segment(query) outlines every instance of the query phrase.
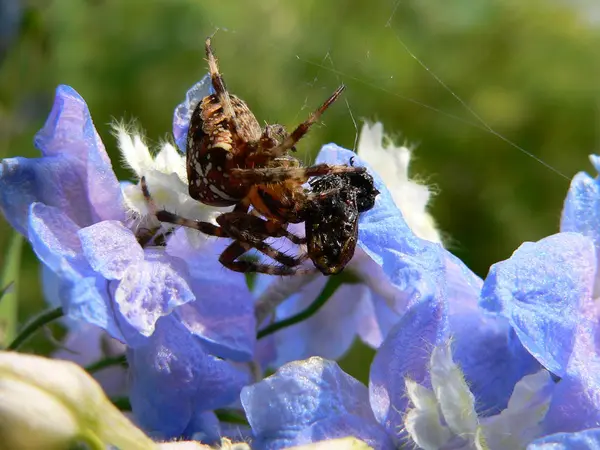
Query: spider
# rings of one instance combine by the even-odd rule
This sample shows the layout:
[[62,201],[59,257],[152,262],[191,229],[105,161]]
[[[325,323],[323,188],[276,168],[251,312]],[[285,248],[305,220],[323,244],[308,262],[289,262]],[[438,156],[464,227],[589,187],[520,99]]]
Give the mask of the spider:
[[[300,265],[309,257],[318,270],[326,276],[341,272],[354,255],[358,234],[358,224],[359,214],[372,208],[379,192],[374,186],[372,177],[366,171],[329,174],[310,181],[310,189],[304,189],[304,196],[298,211],[298,219],[305,222],[306,237],[302,238],[288,231],[284,227],[251,213],[235,211],[224,213],[217,217],[217,226],[208,222],[186,219],[164,210],[157,210],[149,193],[144,177],[141,181],[142,190],[151,210],[160,221],[179,224],[211,235],[230,238],[234,240],[221,255],[219,261],[226,267],[237,272],[257,272],[275,275],[290,275],[311,272]],[[288,255],[275,249],[264,241],[270,237],[284,237],[297,244],[307,244],[307,252],[298,256]],[[238,259],[253,247],[280,264],[274,265]]]
[[[294,192],[311,177],[324,174],[363,171],[359,168],[321,164],[302,168],[298,160],[289,156],[288,151],[295,151],[295,145],[319,119],[324,112],[341,94],[346,86],[340,86],[327,100],[290,134],[280,124],[266,125],[262,131],[255,116],[243,101],[227,91],[211,47],[211,37],[205,41],[206,54],[212,83],[215,93],[204,97],[195,108],[191,116],[186,145],[186,164],[189,194],[192,198],[211,206],[236,206],[236,211],[247,211],[251,205],[264,217],[288,223],[294,214],[293,205]],[[280,208],[284,196],[289,199],[290,204]],[[279,205],[275,209],[270,205]],[[275,189],[271,184],[278,184]]]
[[[218,226],[205,222],[197,222],[157,208],[153,203],[147,187],[142,179],[142,189],[149,205],[160,221],[191,227],[210,235],[233,238],[234,242],[221,254],[220,261],[228,268],[242,272],[253,271],[286,275],[303,271],[297,266],[309,256],[294,257],[279,252],[263,241],[269,237],[285,237],[299,245],[306,241],[287,231],[288,223],[301,223],[313,208],[313,196],[303,186],[311,177],[365,172],[364,168],[345,165],[318,164],[306,168],[289,153],[328,107],[337,99],[344,89],[343,84],[304,122],[289,135],[282,125],[266,125],[262,131],[253,113],[244,102],[227,91],[211,47],[211,37],[205,43],[210,75],[215,94],[204,97],[195,108],[191,116],[186,145],[186,162],[189,195],[194,199],[211,206],[234,206],[234,211],[218,216]],[[277,261],[282,266],[270,266],[237,259],[253,247]],[[320,192],[317,197],[327,197],[327,192]]]

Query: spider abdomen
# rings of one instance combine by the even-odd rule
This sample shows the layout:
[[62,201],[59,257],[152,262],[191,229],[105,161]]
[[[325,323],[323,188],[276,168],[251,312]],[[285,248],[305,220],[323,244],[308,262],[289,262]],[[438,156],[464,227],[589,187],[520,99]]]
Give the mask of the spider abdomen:
[[186,167],[188,178],[188,189],[191,197],[210,206],[234,206],[248,194],[248,187],[238,180],[232,179],[229,175],[231,168],[245,167],[244,162],[253,145],[261,136],[261,129],[256,119],[244,102],[231,94],[231,101],[235,117],[235,121],[225,115],[224,110],[217,96],[213,94],[203,98],[192,113],[187,139]]

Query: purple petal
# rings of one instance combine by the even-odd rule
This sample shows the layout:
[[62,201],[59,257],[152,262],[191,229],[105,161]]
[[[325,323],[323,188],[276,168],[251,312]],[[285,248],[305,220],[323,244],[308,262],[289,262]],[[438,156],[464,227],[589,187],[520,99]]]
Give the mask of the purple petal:
[[140,263],[144,258],[144,252],[131,231],[120,222],[112,221],[103,221],[80,230],[78,234],[81,240],[83,252],[92,268],[107,279],[112,280],[117,280],[122,278],[129,265]]
[[491,311],[498,312],[507,318],[526,349],[548,370],[559,376],[564,375],[567,362],[571,354],[576,326],[580,318],[580,309],[583,301],[590,298],[596,269],[595,253],[591,240],[577,233],[560,233],[544,239],[536,243],[525,243],[515,251],[510,259],[496,264],[492,267],[482,290],[481,305]]
[[573,432],[588,428],[597,427],[600,422],[600,325],[598,321],[600,310],[597,301],[586,305],[586,316],[581,319],[578,327],[572,354],[567,367],[567,372],[557,385],[544,425],[545,431],[549,433],[562,432]]
[[495,414],[506,408],[516,382],[525,376],[540,369],[540,365],[523,347],[506,319],[498,314],[489,313],[481,308],[478,303],[483,281],[469,270],[460,260],[446,251],[446,280],[448,287],[449,326],[452,339],[452,347],[453,359],[460,367],[476,400],[477,412],[483,416]]
[[364,343],[375,349],[379,348],[391,330],[399,321],[402,315],[391,309],[385,299],[376,294],[372,293],[369,298],[365,297],[358,307],[357,315],[358,319],[357,328],[357,332]]
[[148,336],[154,332],[156,322],[160,317],[170,314],[176,307],[195,300],[194,294],[190,288],[186,266],[181,260],[172,257],[159,250],[146,250],[145,254],[146,260],[128,266],[115,292],[115,300],[122,315],[134,329],[143,335]]
[[201,412],[197,411],[192,417],[187,427],[183,432],[181,436],[182,440],[186,440],[188,439],[198,441],[207,444],[213,444],[220,443],[222,432],[219,420],[214,412],[210,411],[205,411]]
[[482,416],[498,414],[507,407],[511,395],[517,382],[527,375],[534,373],[540,369],[540,365],[523,346],[504,317],[489,317],[481,311],[450,316],[450,325],[453,339],[452,343],[453,359],[460,367],[476,400],[477,412]]
[[253,385],[243,388],[241,395],[241,401],[255,436],[252,448],[274,450],[296,445],[308,444],[320,440],[339,437],[354,436],[379,449],[393,449],[392,444],[382,428],[377,424],[370,408],[367,388],[359,382],[342,371],[337,364],[317,357],[291,363],[283,366],[273,375]]
[[120,341],[126,342],[122,332],[123,326],[116,321],[122,321],[122,317],[116,313],[113,298],[110,294],[110,286],[107,280],[90,271],[89,272],[77,273],[66,273],[61,276],[61,297],[66,315],[73,320],[86,322],[98,326],[107,331],[110,336]]
[[437,290],[443,283],[444,272],[443,249],[440,245],[423,240],[414,235],[404,220],[400,211],[396,206],[391,195],[378,175],[352,151],[346,150],[334,144],[328,144],[322,148],[317,158],[317,163],[349,164],[351,158],[354,158],[354,166],[366,166],[374,179],[376,188],[380,191],[374,208],[362,214],[359,221],[359,245],[376,263],[382,267],[391,284],[398,292],[396,302],[398,302],[397,312],[401,312],[415,301],[433,295],[437,295]]
[[122,194],[103,145],[94,127],[85,102],[73,89],[67,86],[59,86],[56,92],[55,103],[44,127],[37,135],[35,141],[36,146],[42,150],[43,157],[38,159],[12,158],[3,160],[0,172],[0,208],[9,222],[22,234],[27,235],[26,225],[28,208],[33,202],[39,202],[62,209],[76,223],[82,227],[104,219],[123,220],[124,216]]
[[527,450],[598,450],[600,447],[600,428],[595,428],[573,433],[559,433],[544,437],[536,440],[527,446]]
[[192,253],[184,233],[179,230],[169,242],[167,250],[172,255],[177,255],[185,259],[189,272],[191,287],[197,301],[178,307],[176,312],[182,323],[194,334],[202,338],[213,354],[237,361],[246,361],[252,358],[256,340],[256,322],[254,314],[254,299],[248,288],[244,275],[227,269],[218,261],[218,256],[229,242],[218,241],[209,243]]
[[423,385],[429,384],[429,366],[431,351],[445,339],[447,334],[447,305],[443,299],[427,298],[416,304],[404,315],[400,321],[390,333],[379,349],[371,366],[369,387],[371,404],[376,418],[397,441],[402,439],[399,430],[403,423],[403,415],[407,406],[408,398],[406,394],[405,378],[409,378]]
[[[52,354],[52,358],[72,361],[84,367],[107,357],[123,354],[125,350],[122,344],[110,338],[101,328],[85,323],[79,322],[76,327],[70,329],[60,349]],[[111,397],[119,397],[127,394],[127,370],[122,366],[111,366],[98,371],[92,375],[100,384],[107,395]]]
[[81,174],[84,187],[78,194],[89,200],[95,214],[94,220],[124,220],[125,214],[121,190],[102,142],[95,128],[87,105],[81,96],[72,88],[68,86],[62,85],[57,88],[54,105],[45,125],[38,133],[35,138],[35,144],[42,152],[44,157],[69,156],[80,162],[84,170]]
[[582,172],[576,175],[573,179],[565,201],[561,219],[561,231],[566,232],[579,232],[592,238],[597,247],[600,243],[600,186],[597,180]]
[[[312,355],[334,360],[343,356],[350,348],[356,336],[356,330],[360,319],[357,315],[358,307],[365,296],[369,296],[368,290],[365,285],[353,284],[344,284],[339,286],[323,307],[313,316],[299,323],[276,332],[274,336],[277,349],[277,358],[273,365],[276,367],[294,360],[306,359]],[[287,299],[276,311],[276,320],[282,320],[292,316],[304,310],[317,299],[327,282],[334,279],[320,276],[302,288],[301,292]]]
[[198,82],[187,91],[185,100],[177,106],[174,112],[173,125],[173,133],[177,146],[182,152],[186,153],[187,134],[192,113],[201,100],[208,95],[214,93],[212,86],[210,75],[207,74]]
[[0,168],[0,208],[8,222],[22,234],[27,235],[27,216],[30,205],[35,202],[39,202],[56,207],[67,214],[79,227],[88,225],[94,222],[94,214],[85,190],[85,169],[81,163],[73,157],[66,155],[49,158],[28,159],[19,157],[4,159]]
[[207,354],[199,340],[187,331],[172,315],[159,320],[156,325],[156,330],[144,346],[129,350],[128,357],[131,375],[131,387],[130,398],[133,412],[139,424],[156,439],[169,439],[198,432],[207,431],[202,429],[191,429],[193,424],[198,425],[205,422],[197,422],[200,413],[227,406],[238,398],[241,388],[251,382],[248,372],[237,368],[230,363]]
[[60,273],[69,267],[75,271],[89,267],[82,253],[81,246],[77,233],[79,228],[64,212],[57,208],[40,203],[32,203],[29,219],[29,239],[36,254],[41,261],[54,271]]
[[[593,178],[583,172],[579,172],[573,179],[564,203],[561,220],[561,231],[566,232],[578,232],[592,239],[595,245],[597,257],[600,257],[600,186],[597,178]],[[598,157],[591,156],[592,161],[598,171]],[[600,285],[596,285],[596,297],[600,291]]]

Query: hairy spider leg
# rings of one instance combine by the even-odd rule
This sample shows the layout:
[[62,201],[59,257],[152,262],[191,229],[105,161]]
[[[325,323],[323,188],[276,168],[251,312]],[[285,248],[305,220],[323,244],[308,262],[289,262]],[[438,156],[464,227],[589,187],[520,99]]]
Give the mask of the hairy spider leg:
[[[243,261],[234,261],[246,252],[254,248],[278,262],[283,266],[299,266],[309,255],[302,255],[298,257],[293,257],[275,249],[260,239],[267,237],[285,237],[296,244],[305,243],[304,239],[297,236],[283,228],[280,224],[257,217],[245,212],[234,211],[221,214],[217,219],[219,226],[207,222],[188,219],[165,210],[159,210],[151,196],[145,178],[141,177],[141,184],[142,191],[151,213],[156,216],[159,221],[187,227],[211,236],[232,238],[234,242],[224,250],[219,260],[225,267],[238,272],[255,272],[280,275],[306,273],[312,271],[311,269],[286,270],[279,266]],[[242,229],[236,226],[241,220],[246,227]],[[242,252],[238,254],[240,248]]]
[[[226,230],[229,236],[240,241],[253,242],[252,239],[256,239],[260,238],[262,240],[271,237],[276,238],[283,237],[296,244],[306,244],[305,238],[300,237],[290,232],[285,228],[287,224],[274,220],[268,220],[255,213],[249,213],[233,211],[223,213],[216,218],[217,222],[222,228]],[[247,233],[251,233],[252,238],[247,237]]]
[[280,144],[266,151],[270,154],[277,156],[285,154],[288,150],[292,149],[299,140],[308,132],[312,125],[318,121],[321,116],[337,99],[346,87],[342,84],[319,108],[312,113],[306,121],[297,126],[295,130],[288,135]]
[[[274,254],[267,254],[264,250],[263,252],[275,260],[281,263],[281,265],[273,265],[260,263],[252,261],[236,260],[252,248],[249,244],[239,241],[235,241],[226,248],[219,258],[220,263],[231,270],[244,273],[251,272],[263,273],[269,275],[294,275],[305,274],[314,272],[313,268],[299,267],[302,262],[307,257],[301,258],[293,258],[280,252],[271,248],[275,252],[280,253],[280,255]],[[282,260],[281,255],[285,256]]]
[[208,37],[205,42],[206,53],[212,84],[221,105],[222,105],[225,116],[235,125],[235,114],[229,94],[227,90],[222,76],[219,71],[218,64],[211,47],[211,37]]
[[242,169],[231,169],[231,176],[252,184],[277,183],[292,179],[302,183],[307,181],[311,177],[331,174],[352,173],[361,173],[366,171],[366,167],[359,167],[340,165],[332,165],[323,163],[307,167],[276,167],[264,168]]

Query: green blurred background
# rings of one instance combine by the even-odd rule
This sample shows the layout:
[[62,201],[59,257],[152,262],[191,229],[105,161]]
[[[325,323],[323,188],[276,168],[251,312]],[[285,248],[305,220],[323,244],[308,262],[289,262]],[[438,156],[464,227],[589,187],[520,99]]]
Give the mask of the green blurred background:
[[[418,145],[411,171],[439,191],[430,209],[447,238],[448,246],[477,273],[484,277],[491,263],[507,258],[522,241],[537,240],[558,230],[562,203],[571,177],[578,171],[591,169],[586,156],[597,150],[600,89],[600,30],[583,7],[576,9],[568,1],[514,0],[247,1],[157,0],[57,0],[36,1],[0,0],[0,101],[0,156],[37,156],[31,140],[51,108],[55,87],[62,83],[71,85],[85,98],[120,178],[129,177],[121,168],[109,124],[114,118],[137,119],[154,143],[170,134],[173,109],[183,98],[186,90],[206,72],[203,39],[218,28],[213,44],[229,89],[247,101],[260,121],[296,125],[343,81],[348,86],[343,99],[327,112],[319,126],[298,146],[307,161],[328,141],[353,148],[357,132],[353,120],[379,120],[398,140]],[[21,319],[42,307],[38,264],[28,248],[21,268]],[[416,55],[494,130],[505,139],[493,134],[407,52],[405,45]],[[9,244],[9,227],[0,223],[0,255]],[[514,142],[566,176],[559,175],[505,141]],[[9,14],[6,4],[22,6],[22,16]],[[17,25],[11,40],[10,24]]]

